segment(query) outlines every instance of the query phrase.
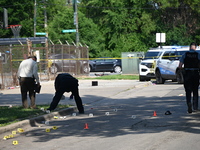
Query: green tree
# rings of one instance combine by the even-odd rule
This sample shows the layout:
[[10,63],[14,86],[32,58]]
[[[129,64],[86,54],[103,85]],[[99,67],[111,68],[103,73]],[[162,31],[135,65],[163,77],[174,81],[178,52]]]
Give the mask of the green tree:
[[[199,43],[200,37],[199,4],[199,0],[175,0],[171,1],[167,0],[120,0],[78,0],[79,28],[80,42],[90,46],[90,57],[96,57],[107,56],[116,57],[121,56],[121,52],[136,51],[145,51],[151,47],[156,47],[155,37],[156,33],[162,32],[166,33],[166,41],[165,45],[186,45],[192,41]],[[74,20],[72,0],[37,0],[37,21],[36,32],[45,32],[44,23],[45,17],[44,13],[46,10],[49,36],[54,42],[58,42],[58,39],[64,42],[66,40],[70,42],[75,41],[75,33],[62,33],[62,29],[74,29],[75,27],[73,21]],[[5,8],[8,10],[8,21],[9,25],[14,25],[19,24],[23,26],[20,33],[20,37],[33,37],[34,29],[34,0],[28,2],[24,0],[17,1],[11,0],[0,0],[0,4],[1,8]],[[0,29],[0,36],[3,38],[9,38],[13,37],[12,29]],[[3,9],[1,9],[0,12],[3,13]],[[3,20],[2,15],[1,16],[1,21]]]
[[[29,36],[31,35],[31,31],[30,28],[33,24],[32,19],[33,21],[33,16],[29,14],[33,14],[33,2],[28,2],[25,0],[18,1],[10,0],[0,0],[0,4],[1,8],[6,8],[8,13],[8,24],[11,25],[22,25],[22,28],[20,34],[20,35],[24,36],[23,35]],[[13,33],[12,33],[11,29],[5,30],[7,29],[0,29],[0,31],[1,37],[6,38],[8,38],[13,37]],[[2,19],[3,21],[3,18]]]
[[[50,38],[54,43],[58,43],[59,40],[63,42],[63,43],[67,43],[64,41],[68,41],[70,43],[75,42],[76,38],[76,34],[75,32],[71,33],[62,33],[62,30],[71,29],[75,29],[74,20],[74,12],[71,6],[66,6],[64,10],[60,11],[58,11],[54,18],[56,18],[51,22],[50,23],[48,29]],[[98,25],[95,25],[91,19],[86,18],[84,14],[80,12],[78,12],[79,31],[79,35],[80,43],[85,44],[89,46],[90,53],[90,57],[95,57],[99,55],[104,49],[104,39],[102,35],[97,26]]]
[[154,18],[160,18],[156,20],[160,32],[165,32],[167,36],[167,42],[166,44],[170,45],[174,44],[178,45],[179,44],[185,45],[189,44],[192,40],[198,42],[199,40],[197,36],[195,35],[199,34],[199,31],[200,27],[199,26],[200,22],[198,18],[199,18],[199,2],[196,0],[175,0],[170,2],[170,3],[166,0],[157,0],[156,3],[158,6],[157,12],[155,13],[154,14]]
[[[8,24],[11,25],[22,25],[21,31],[20,32],[20,36],[23,37],[33,37],[34,33],[34,5],[35,1],[34,0],[30,1],[22,0],[18,1],[10,0],[0,0],[0,4],[1,8],[6,8],[8,11]],[[44,13],[46,10],[47,14],[47,20],[48,20],[47,24],[53,20],[55,15],[56,14],[58,10],[63,10],[66,4],[64,0],[36,0],[36,27],[36,32],[45,32],[44,23],[44,17],[45,17]],[[9,38],[13,37],[13,33],[12,33],[11,29],[5,30],[7,29],[0,29],[0,33],[2,38]],[[3,9],[0,10],[1,14],[3,14]],[[3,22],[3,17],[1,19]]]
[[[37,19],[37,25],[36,30],[39,32],[48,32],[46,31],[45,30],[45,23],[47,23],[47,27],[49,23],[51,23],[52,20],[54,20],[55,16],[58,12],[58,11],[62,11],[61,12],[65,9],[65,6],[70,5],[64,0],[37,0],[37,15],[36,13]],[[46,16],[46,20],[47,22],[45,22],[45,18]]]
[[147,7],[153,7],[146,2],[148,1],[132,0],[121,0],[123,1],[109,0],[102,1],[98,0],[82,0],[82,3],[90,10],[83,10],[83,11],[93,15],[91,18],[94,18],[94,22],[99,25],[102,32],[106,39],[106,47],[107,51],[110,51],[110,55],[115,56],[120,56],[121,52],[136,51],[142,51],[148,49],[149,44],[151,44],[152,40],[152,34],[156,28],[156,24],[152,20],[151,15],[149,11],[145,9],[140,8]]

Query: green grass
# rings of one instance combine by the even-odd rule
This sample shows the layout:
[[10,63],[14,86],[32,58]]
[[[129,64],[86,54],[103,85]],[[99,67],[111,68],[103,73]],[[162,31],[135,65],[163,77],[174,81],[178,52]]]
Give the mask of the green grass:
[[[37,105],[38,109],[24,109],[23,107],[19,106],[15,106],[11,107],[7,106],[0,106],[0,127],[1,127],[17,122],[27,119],[35,117],[41,115],[46,114],[45,112],[40,109],[43,108],[46,110],[49,106],[50,105]],[[69,105],[58,105],[56,110],[57,110],[69,107]]]
[[139,75],[124,75],[118,74],[120,75],[105,75],[96,77],[92,77],[88,78],[89,77],[79,78],[80,79],[95,79],[110,80],[139,80]]

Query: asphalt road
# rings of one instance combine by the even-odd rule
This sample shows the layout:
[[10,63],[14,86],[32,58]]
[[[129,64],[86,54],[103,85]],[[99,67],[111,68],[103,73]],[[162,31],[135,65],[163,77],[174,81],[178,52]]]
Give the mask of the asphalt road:
[[[74,116],[70,114],[66,116],[62,116],[49,121],[49,126],[42,123],[37,126],[24,128],[24,133],[19,133],[13,138],[6,140],[1,140],[0,149],[31,150],[35,149],[42,150],[60,150],[64,149],[85,150],[103,150],[101,149],[113,150],[175,150],[179,149],[184,150],[198,150],[200,146],[200,138],[199,134],[200,132],[199,121],[200,113],[187,114],[183,86],[178,84],[169,82],[163,85],[156,85],[149,82],[128,81],[124,80],[118,81],[98,81],[98,86],[91,86],[91,81],[82,80],[80,83],[80,91],[85,107],[86,113],[83,115],[78,115]],[[53,92],[52,83],[48,82],[49,83],[42,83],[43,90],[39,96],[38,94],[37,102],[49,103]],[[18,102],[17,98],[20,93],[15,93],[18,89],[2,91],[1,100],[6,97],[8,102],[11,97],[15,98],[14,102]],[[75,103],[67,99],[61,102],[64,103]],[[170,111],[172,115],[165,115],[165,111]],[[17,145],[12,145],[13,141],[17,141]],[[5,105],[5,99],[1,104]],[[50,129],[50,132],[46,132],[46,129]],[[12,101],[8,104],[14,104]],[[88,129],[84,129],[84,127],[88,127]],[[69,96],[66,92],[66,97]]]

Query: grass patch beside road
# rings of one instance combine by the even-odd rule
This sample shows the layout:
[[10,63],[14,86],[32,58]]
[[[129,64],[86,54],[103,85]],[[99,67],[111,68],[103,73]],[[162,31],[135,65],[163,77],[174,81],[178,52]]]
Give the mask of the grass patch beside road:
[[[11,106],[13,107],[5,106],[0,106],[0,127],[1,127],[17,122],[27,119],[28,119],[41,115],[46,114],[45,112],[40,109],[43,108],[44,108],[45,111],[49,106],[50,105],[37,105],[38,109],[25,109],[21,106]],[[56,110],[63,109],[63,108],[67,108],[70,106],[68,105],[58,105]]]
[[123,75],[119,74],[117,75],[105,75],[93,77],[87,78],[89,77],[82,78],[78,78],[81,79],[95,79],[110,80],[139,80],[139,75]]

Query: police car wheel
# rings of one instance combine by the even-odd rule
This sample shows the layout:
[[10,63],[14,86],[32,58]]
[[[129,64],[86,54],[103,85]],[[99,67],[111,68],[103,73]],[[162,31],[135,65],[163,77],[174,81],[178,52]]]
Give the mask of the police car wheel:
[[58,71],[58,66],[54,64],[50,67],[50,71],[52,74],[56,74]]
[[156,83],[159,84],[164,84],[165,80],[162,78],[159,70],[157,70],[156,73]]
[[150,81],[151,79],[150,78],[146,78],[146,81]]
[[139,76],[139,81],[145,81],[147,79],[145,77],[141,76]]

